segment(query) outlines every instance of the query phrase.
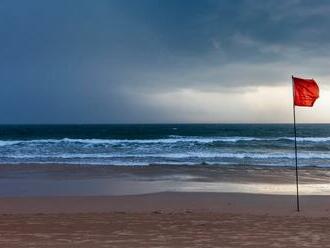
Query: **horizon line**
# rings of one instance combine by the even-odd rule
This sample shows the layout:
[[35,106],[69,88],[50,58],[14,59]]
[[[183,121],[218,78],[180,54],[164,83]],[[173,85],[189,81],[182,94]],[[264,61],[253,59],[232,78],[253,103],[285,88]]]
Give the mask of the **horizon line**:
[[[263,125],[277,125],[275,124],[281,125],[286,124],[284,125],[292,124],[293,126],[293,122],[154,122],[156,123],[150,122],[127,123],[123,122],[124,123],[117,122],[119,123],[113,122],[115,123],[0,123],[0,126],[15,126],[13,125],[19,126],[28,125],[32,126],[51,125],[241,125],[249,125],[247,124],[256,125],[258,124]],[[297,125],[304,124],[308,124],[315,125],[320,124],[329,125],[330,123],[328,122],[320,122],[316,123],[310,122],[299,122],[301,123],[296,123]]]

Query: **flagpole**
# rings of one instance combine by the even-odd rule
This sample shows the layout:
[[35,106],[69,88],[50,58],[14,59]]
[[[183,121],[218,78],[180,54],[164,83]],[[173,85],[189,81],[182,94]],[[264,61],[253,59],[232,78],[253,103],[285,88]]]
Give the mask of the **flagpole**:
[[299,196],[299,187],[298,170],[298,166],[297,149],[297,143],[296,126],[296,120],[295,109],[295,105],[294,98],[295,100],[294,83],[293,77],[292,75],[292,80],[293,98],[293,110],[294,128],[294,134],[295,152],[295,165],[296,183],[296,197],[297,209],[298,213],[300,211]]

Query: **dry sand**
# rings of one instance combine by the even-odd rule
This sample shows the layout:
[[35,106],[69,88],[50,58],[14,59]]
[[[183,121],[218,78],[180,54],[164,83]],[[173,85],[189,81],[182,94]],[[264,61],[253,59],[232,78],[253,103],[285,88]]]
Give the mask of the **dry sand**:
[[330,196],[302,196],[302,210],[299,214],[295,210],[295,196],[244,194],[208,193],[159,193],[154,194],[131,196],[75,197],[0,198],[0,247],[133,247],[330,247]]

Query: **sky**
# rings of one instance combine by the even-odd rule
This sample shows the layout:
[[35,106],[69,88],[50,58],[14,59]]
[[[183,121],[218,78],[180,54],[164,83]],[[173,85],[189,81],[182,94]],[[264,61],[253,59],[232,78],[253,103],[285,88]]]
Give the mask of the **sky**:
[[0,124],[87,123],[283,123],[292,122],[292,94],[291,75],[315,79],[320,85],[320,98],[313,108],[297,108],[297,122],[330,123],[330,1],[322,0],[234,0],[63,0],[0,0]]

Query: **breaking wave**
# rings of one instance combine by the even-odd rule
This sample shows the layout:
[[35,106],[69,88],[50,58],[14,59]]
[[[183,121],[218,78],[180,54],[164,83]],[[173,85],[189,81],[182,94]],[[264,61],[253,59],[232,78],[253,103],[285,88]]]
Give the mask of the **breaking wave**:
[[[100,145],[107,145],[128,144],[132,143],[141,144],[155,144],[159,143],[168,144],[172,144],[182,142],[200,143],[203,144],[218,142],[231,143],[241,142],[260,141],[294,141],[293,137],[264,138],[254,137],[211,137],[209,138],[201,137],[170,136],[172,137],[160,139],[74,139],[70,138],[56,139],[45,139],[23,140],[0,140],[0,146],[24,145],[35,144],[59,144],[57,143],[66,144],[64,143],[71,144]],[[297,137],[297,142],[306,142],[319,143],[330,142],[330,137]]]

